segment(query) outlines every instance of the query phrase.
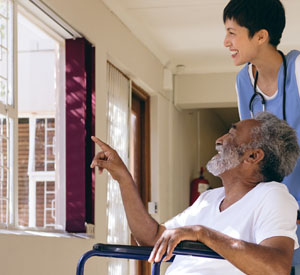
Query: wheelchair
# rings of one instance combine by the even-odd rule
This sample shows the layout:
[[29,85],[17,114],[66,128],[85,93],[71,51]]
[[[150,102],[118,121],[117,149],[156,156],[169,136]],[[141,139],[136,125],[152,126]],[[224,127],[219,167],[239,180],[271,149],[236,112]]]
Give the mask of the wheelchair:
[[[84,266],[87,260],[93,256],[108,257],[128,259],[141,260],[148,260],[151,253],[153,247],[145,246],[115,245],[117,244],[106,244],[98,243],[93,246],[93,249],[85,253],[80,259],[78,263],[77,268],[76,275],[84,275]],[[200,242],[190,241],[183,241],[177,245],[173,252],[173,257],[168,262],[172,262],[175,256],[178,255],[188,256],[205,257],[220,259],[224,259],[221,256]],[[161,262],[157,262],[152,265],[152,275],[160,275],[160,268]]]

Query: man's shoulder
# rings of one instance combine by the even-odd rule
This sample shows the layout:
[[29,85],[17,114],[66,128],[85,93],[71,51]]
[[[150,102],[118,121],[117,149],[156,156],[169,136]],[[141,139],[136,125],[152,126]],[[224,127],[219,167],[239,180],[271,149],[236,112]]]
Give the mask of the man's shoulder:
[[274,181],[270,181],[272,182],[262,182],[257,185],[258,188],[256,188],[260,190],[258,191],[261,192],[263,191],[268,192],[270,190],[278,190],[280,192],[288,192],[288,188],[282,183]]
[[254,193],[255,193],[256,198],[261,197],[263,201],[266,201],[268,197],[271,200],[276,200],[281,198],[283,200],[295,200],[291,194],[290,194],[286,185],[278,182],[273,181],[271,182],[262,182],[254,189],[256,189]]
[[256,192],[252,198],[252,203],[256,202],[255,213],[259,215],[266,213],[262,216],[267,217],[265,216],[271,217],[274,215],[278,218],[282,216],[289,217],[292,215],[296,220],[296,214],[299,207],[297,202],[293,196],[289,192],[287,187],[283,183],[273,182],[259,183],[259,187]]

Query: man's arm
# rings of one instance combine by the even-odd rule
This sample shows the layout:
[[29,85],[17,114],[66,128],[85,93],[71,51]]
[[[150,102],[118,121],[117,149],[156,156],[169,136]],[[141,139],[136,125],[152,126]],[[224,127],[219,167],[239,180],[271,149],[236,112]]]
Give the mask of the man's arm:
[[278,274],[282,275],[286,274],[290,274],[294,245],[294,240],[288,237],[281,237],[279,236],[266,239],[259,244],[255,244],[232,238],[224,234],[209,228],[202,226],[189,226],[168,230],[165,231],[155,245],[149,259],[150,262],[159,262],[165,253],[166,253],[165,261],[171,258],[172,252],[179,242],[183,240],[189,240],[200,241],[218,253],[246,274]]
[[149,214],[144,206],[132,177],[127,168],[115,150],[97,138],[92,136],[92,140],[103,150],[95,156],[91,164],[91,168],[98,167],[99,169],[99,173],[102,173],[103,169],[107,169],[111,175],[119,184],[122,198],[129,226],[132,233],[137,242],[141,245],[146,245],[153,246],[164,231],[165,227],[157,223]]

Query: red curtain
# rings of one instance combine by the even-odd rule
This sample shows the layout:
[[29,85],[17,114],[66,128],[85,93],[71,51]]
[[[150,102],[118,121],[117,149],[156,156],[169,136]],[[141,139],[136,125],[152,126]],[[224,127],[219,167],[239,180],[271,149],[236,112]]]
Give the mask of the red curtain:
[[66,40],[66,231],[71,232],[85,232],[85,223],[94,223],[94,171],[89,167],[94,153],[94,146],[90,137],[95,134],[95,60],[95,48],[84,38]]

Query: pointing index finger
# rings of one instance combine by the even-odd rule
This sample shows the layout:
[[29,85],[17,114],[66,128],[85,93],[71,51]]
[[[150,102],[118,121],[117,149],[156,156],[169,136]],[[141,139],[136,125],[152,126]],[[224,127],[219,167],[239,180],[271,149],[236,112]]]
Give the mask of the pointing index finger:
[[106,150],[110,150],[111,148],[111,147],[98,138],[94,136],[91,137],[91,138],[95,143],[99,145],[101,149],[105,151]]

